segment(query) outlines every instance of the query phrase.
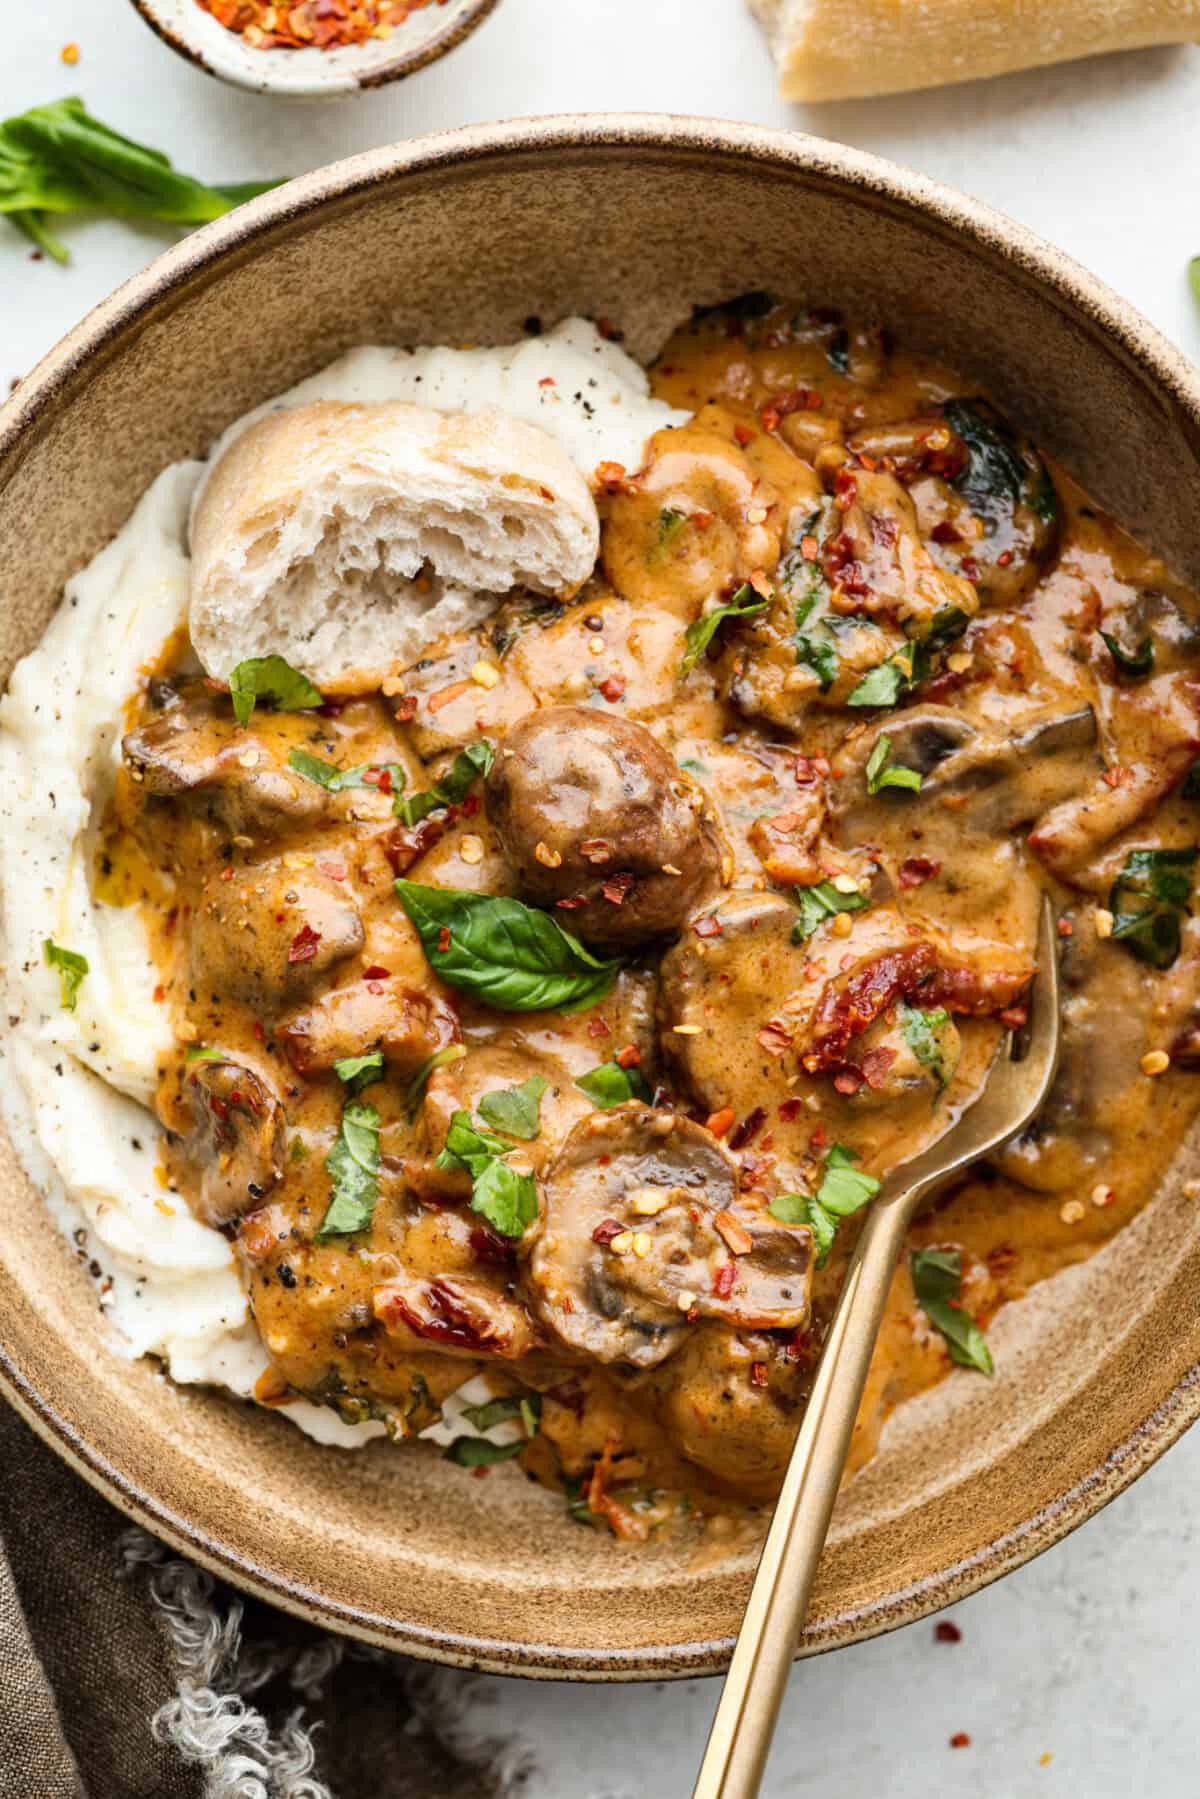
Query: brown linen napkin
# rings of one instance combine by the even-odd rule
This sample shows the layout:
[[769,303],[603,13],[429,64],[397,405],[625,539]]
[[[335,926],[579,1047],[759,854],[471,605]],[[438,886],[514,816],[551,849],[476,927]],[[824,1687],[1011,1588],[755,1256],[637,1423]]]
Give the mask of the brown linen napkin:
[[461,1721],[473,1678],[347,1643],[236,1594],[134,1527],[62,1464],[4,1404],[0,1405],[0,1799],[361,1799],[517,1799],[527,1770],[510,1744],[467,1738]]

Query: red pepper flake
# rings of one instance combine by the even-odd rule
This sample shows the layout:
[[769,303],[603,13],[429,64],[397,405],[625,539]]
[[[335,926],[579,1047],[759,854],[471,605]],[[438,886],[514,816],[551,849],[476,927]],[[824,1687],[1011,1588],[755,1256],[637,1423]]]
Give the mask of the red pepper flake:
[[635,882],[635,876],[630,873],[621,873],[611,877],[603,883],[601,890],[602,897],[608,902],[619,907],[623,905]]
[[233,869],[231,865],[226,865],[220,872],[219,878],[224,881],[228,881],[232,880],[233,874]]
[[865,1052],[861,1064],[862,1076],[869,1088],[874,1091],[882,1090],[886,1085],[886,1077],[897,1056],[897,1051],[883,1046]]
[[640,1047],[635,1043],[630,1043],[618,1052],[615,1059],[619,1066],[626,1069],[640,1066],[642,1061],[642,1053]]
[[1058,935],[1062,938],[1071,938],[1074,934],[1074,923],[1069,917],[1060,917],[1057,922],[1057,929]]
[[818,559],[819,547],[817,538],[811,534],[806,534],[801,539],[800,548],[802,556],[807,561],[814,562]]
[[287,958],[290,965],[310,961],[315,958],[322,936],[306,922],[295,935],[288,949]]
[[953,1621],[944,1619],[937,1622],[934,1631],[935,1641],[943,1643],[959,1643],[962,1639],[962,1631]]
[[199,0],[216,21],[255,50],[315,48],[321,50],[364,44],[403,25],[410,15],[430,4],[432,0],[293,0]]
[[755,1362],[751,1364],[750,1377],[750,1384],[757,1389],[767,1389],[769,1382],[769,1372],[767,1364],[760,1362]]
[[595,1038],[608,1037],[611,1033],[610,1027],[598,1013],[590,1019],[587,1028],[589,1036]]
[[437,946],[437,950],[439,954],[445,954],[449,952],[451,945],[451,934],[449,926],[443,926],[440,928]]
[[756,438],[757,434],[753,429],[740,423],[734,425],[733,434],[738,445],[744,447]]
[[776,431],[781,421],[781,415],[777,407],[769,403],[761,407],[760,414],[763,429],[768,432]]
[[608,674],[605,679],[597,684],[598,690],[604,699],[611,703],[615,703],[624,695],[626,687],[626,677],[619,671],[613,671]]
[[723,1262],[716,1270],[713,1280],[713,1289],[718,1298],[728,1298],[735,1283],[737,1271],[735,1262],[731,1261]]
[[943,520],[935,525],[930,534],[933,541],[944,545],[962,542],[961,534],[949,520]]
[[844,1095],[851,1096],[857,1093],[864,1083],[864,1075],[857,1070],[848,1067],[839,1071],[833,1078],[833,1083],[835,1090]]
[[539,379],[538,386],[541,388],[553,387],[557,385],[555,377],[550,376],[546,376]]
[[783,1122],[793,1122],[799,1115],[802,1108],[802,1101],[797,1098],[791,1098],[779,1104],[778,1109],[779,1119]]
[[912,857],[902,863],[898,871],[898,884],[901,890],[907,891],[919,886],[939,874],[941,870],[941,863],[926,857]]
[[756,1040],[765,1052],[773,1056],[781,1056],[791,1047],[793,1040],[791,1034],[775,1021],[770,1021],[756,1032]]
[[713,915],[708,915],[695,921],[692,927],[695,934],[702,939],[709,939],[723,935],[723,928],[719,920]]
[[166,997],[166,990],[164,984],[160,983],[155,986],[153,993],[153,999],[154,1003],[160,1004],[164,1002]]
[[976,560],[971,557],[964,557],[961,562],[961,571],[966,578],[972,581],[978,580],[980,573],[980,569]]
[[707,531],[715,521],[716,513],[707,509],[698,509],[689,514],[690,523],[698,530]]
[[970,1746],[971,1740],[969,1734],[963,1731],[959,1731],[950,1737],[949,1743],[952,1748],[964,1748]]
[[620,1222],[610,1217],[604,1220],[596,1226],[592,1233],[592,1241],[603,1247],[607,1247],[615,1238],[623,1233],[627,1227]]
[[555,902],[556,908],[570,911],[579,909],[587,904],[586,896],[577,894],[562,899]]
[[389,968],[377,964],[373,964],[363,971],[363,978],[369,980],[379,980],[389,978],[391,973]]
[[834,505],[842,512],[848,511],[856,499],[858,489],[857,478],[853,471],[844,468],[839,470],[835,479],[834,494]]
[[1000,1022],[1008,1029],[1013,1031],[1022,1029],[1028,1021],[1028,1007],[1019,1005],[1004,1009],[999,1014]]
[[262,1043],[265,1039],[265,1030],[261,1021],[255,1020],[253,1024],[253,1033],[256,1040]]
[[626,482],[626,468],[618,462],[607,460],[598,463],[594,472],[596,482],[607,491],[614,492],[622,491]]
[[1102,781],[1112,789],[1125,788],[1130,788],[1134,785],[1136,778],[1134,768],[1119,765],[1105,771],[1101,776]]
[[429,696],[427,703],[427,709],[431,715],[435,714],[458,698],[472,690],[473,684],[469,681],[462,681],[451,684]]
[[794,778],[797,786],[809,786],[815,784],[818,778],[818,772],[812,759],[801,754],[796,757],[794,768]]
[[461,803],[460,810],[462,816],[467,818],[474,817],[481,810],[481,800],[477,794],[468,794]]
[[394,716],[398,722],[409,722],[415,716],[418,706],[418,699],[416,695],[407,695],[400,698],[394,710]]
[[1011,563],[1013,559],[1013,552],[1010,550],[1004,550],[997,558],[997,563],[999,567],[1007,568]]
[[726,1106],[708,1116],[704,1121],[704,1126],[710,1133],[719,1138],[724,1136],[733,1124],[736,1115],[733,1107]]
[[336,859],[322,859],[317,862],[318,871],[330,879],[340,882],[345,880],[347,876],[347,869],[345,863]]
[[829,1141],[828,1133],[823,1124],[818,1124],[810,1135],[808,1147],[812,1153],[819,1155],[827,1148]]

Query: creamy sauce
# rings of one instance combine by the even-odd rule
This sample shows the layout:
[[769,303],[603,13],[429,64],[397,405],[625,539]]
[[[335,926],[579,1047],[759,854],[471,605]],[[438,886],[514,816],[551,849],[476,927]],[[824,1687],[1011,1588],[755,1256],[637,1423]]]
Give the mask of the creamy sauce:
[[[821,1193],[835,1144],[878,1179],[940,1135],[979,1088],[1005,1028],[1020,1023],[1043,891],[1057,901],[1066,996],[1063,1070],[1044,1118],[913,1227],[912,1245],[958,1256],[961,1310],[985,1328],[999,1307],[1097,1248],[1144,1204],[1195,1111],[1197,924],[1181,906],[1155,902],[1164,938],[1115,938],[1110,892],[1132,851],[1192,849],[1198,815],[1184,783],[1200,747],[1196,601],[1078,490],[945,372],[828,318],[750,305],[700,318],[669,343],[651,371],[652,393],[674,410],[639,461],[601,458],[601,564],[568,608],[513,595],[480,630],[440,641],[378,694],[314,712],[258,712],[243,730],[174,636],[140,693],[91,867],[96,896],[141,918],[168,1033],[157,1068],[168,1199],[235,1251],[240,1281],[269,1360],[257,1397],[418,1435],[469,1377],[528,1403],[526,1471],[567,1491],[577,1515],[636,1539],[690,1511],[725,1515],[776,1490],[858,1223],[843,1216],[823,1267],[813,1219],[781,1198]],[[427,886],[526,899],[623,965],[609,993],[576,1013],[498,1011],[441,979],[393,890],[396,876]],[[509,1142],[509,1162],[536,1182],[540,1220],[518,1243],[482,1223],[465,1169],[439,1163],[453,1115],[537,1076],[538,1135]],[[950,1372],[948,1344],[917,1300],[908,1261],[899,1269],[856,1432],[852,1466],[870,1457],[888,1410]],[[323,1234],[346,1091],[333,1062],[382,1050],[384,1075],[363,1092],[380,1117],[378,1199],[365,1229]],[[410,828],[392,804],[444,780],[457,752],[486,738],[497,754],[486,781]],[[579,1080],[616,1058],[653,1102],[597,1113]],[[296,772],[296,755],[390,775],[333,793]],[[697,621],[731,601],[741,610],[698,646]]]

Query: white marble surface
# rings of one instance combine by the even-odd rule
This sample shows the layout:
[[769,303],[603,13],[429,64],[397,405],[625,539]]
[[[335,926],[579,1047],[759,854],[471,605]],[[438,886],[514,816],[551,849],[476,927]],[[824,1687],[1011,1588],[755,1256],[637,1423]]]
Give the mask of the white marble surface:
[[[500,116],[555,111],[637,109],[719,114],[809,130],[885,154],[978,194],[1068,249],[1131,299],[1185,350],[1200,357],[1200,317],[1186,285],[1186,258],[1200,247],[1200,49],[1149,51],[924,95],[806,110],[780,104],[763,44],[738,0],[508,0],[463,50],[405,85],[343,102],[314,105],[266,101],[219,86],[170,55],[139,22],[127,0],[46,0],[11,10],[0,68],[0,116],[76,91],[109,123],[169,149],[188,171],[214,180],[298,172],[351,152],[435,128]],[[1200,1435],[1192,1435],[1135,1487],[1065,1544],[955,1611],[963,1642],[939,1646],[929,1623],[797,1669],[766,1788],[768,1797],[839,1794],[846,1799],[938,1799],[969,1790],[987,1799],[1182,1799],[1200,1787],[1200,1722],[1190,1644],[1200,1597],[1194,1548],[1200,1504]],[[481,1727],[516,1733],[536,1759],[530,1799],[672,1799],[686,1794],[716,1695],[712,1684],[594,1689],[488,1680],[476,1683],[470,1714]],[[67,228],[75,260],[68,270],[28,260],[28,246],[0,225],[0,382],[24,372],[87,308],[156,253],[167,238],[152,230],[99,223]],[[81,45],[79,65],[63,67],[58,51],[71,40]],[[955,1731],[970,1733],[970,1748],[948,1747]]]

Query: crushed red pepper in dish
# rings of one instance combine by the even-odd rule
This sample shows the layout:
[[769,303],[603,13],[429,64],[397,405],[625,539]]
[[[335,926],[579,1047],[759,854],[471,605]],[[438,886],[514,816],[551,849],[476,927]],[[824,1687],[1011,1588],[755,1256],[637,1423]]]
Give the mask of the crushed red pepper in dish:
[[263,50],[313,48],[329,50],[387,38],[395,28],[403,25],[411,14],[431,4],[445,5],[447,0],[300,0],[291,6],[282,0],[197,0],[223,27],[241,36],[250,47]]

